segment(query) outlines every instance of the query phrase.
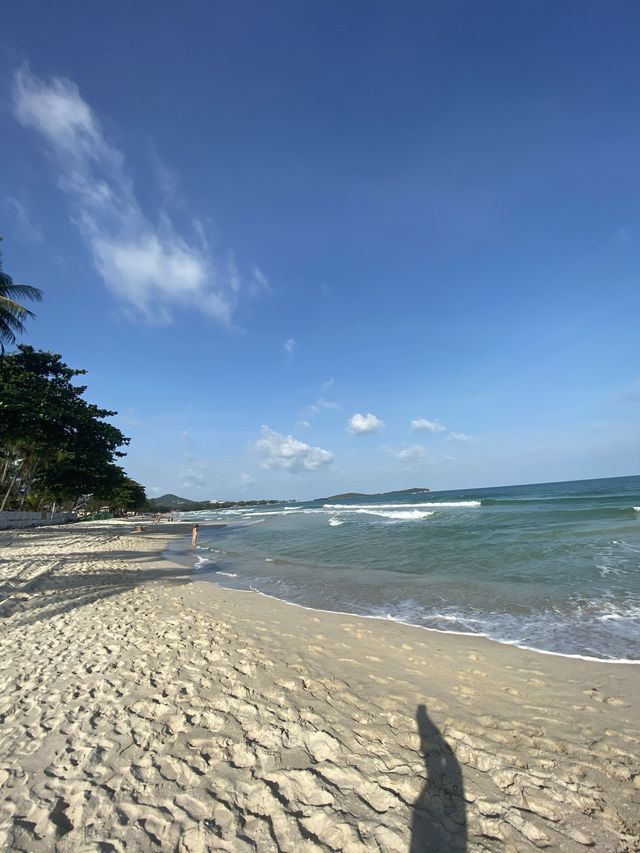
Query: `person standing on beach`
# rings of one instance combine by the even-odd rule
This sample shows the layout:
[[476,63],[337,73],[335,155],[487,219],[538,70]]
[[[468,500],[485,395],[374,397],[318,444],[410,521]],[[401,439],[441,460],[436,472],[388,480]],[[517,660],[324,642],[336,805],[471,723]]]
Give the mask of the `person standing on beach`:
[[198,531],[198,524],[195,524],[192,530],[192,546],[194,549],[197,545]]

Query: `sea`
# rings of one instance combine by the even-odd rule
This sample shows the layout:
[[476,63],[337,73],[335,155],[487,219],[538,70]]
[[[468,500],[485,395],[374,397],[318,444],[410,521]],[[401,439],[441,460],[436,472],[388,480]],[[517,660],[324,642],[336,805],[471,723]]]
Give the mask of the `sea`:
[[284,503],[276,505],[182,514],[183,520],[226,522],[225,527],[201,528],[195,559],[196,576],[229,588],[248,589],[309,608],[394,620],[428,629],[483,636],[499,642],[548,653],[613,662],[640,662],[640,476],[433,492],[392,492],[361,498]]

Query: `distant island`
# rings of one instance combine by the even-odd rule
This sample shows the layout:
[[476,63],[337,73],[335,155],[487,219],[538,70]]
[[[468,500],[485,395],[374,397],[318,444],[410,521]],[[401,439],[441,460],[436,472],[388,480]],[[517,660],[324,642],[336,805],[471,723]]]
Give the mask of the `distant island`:
[[149,499],[148,503],[155,512],[187,511],[191,512],[195,511],[224,509],[238,507],[267,505],[280,503],[281,501],[272,499],[266,500],[221,501],[217,500],[195,501],[169,493],[159,497]]
[[388,492],[366,493],[349,492],[316,499],[318,501],[324,501],[339,500],[355,498],[378,497],[390,494],[415,494],[428,493],[432,490],[428,488],[421,487],[417,488],[412,488],[401,490],[396,490]]

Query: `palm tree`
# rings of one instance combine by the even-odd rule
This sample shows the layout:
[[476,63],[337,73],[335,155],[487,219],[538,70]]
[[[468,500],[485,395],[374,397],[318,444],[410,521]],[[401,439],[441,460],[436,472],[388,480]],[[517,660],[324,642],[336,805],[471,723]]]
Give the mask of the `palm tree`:
[[2,270],[2,259],[0,253],[0,355],[4,356],[5,344],[15,344],[17,335],[24,333],[26,319],[35,317],[34,313],[25,307],[17,300],[29,299],[38,302],[42,301],[43,293],[39,288],[27,285],[14,284],[12,277]]

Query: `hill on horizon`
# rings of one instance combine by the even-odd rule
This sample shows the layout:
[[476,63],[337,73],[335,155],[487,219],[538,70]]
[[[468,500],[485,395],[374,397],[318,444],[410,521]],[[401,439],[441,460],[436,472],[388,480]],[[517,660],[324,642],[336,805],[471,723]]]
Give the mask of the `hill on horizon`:
[[391,494],[412,494],[429,493],[432,489],[423,487],[372,493],[348,492],[315,499],[317,501],[342,500],[365,497],[379,497]]
[[233,501],[217,501],[212,503],[210,500],[196,501],[178,496],[168,492],[167,494],[154,498],[149,499],[148,503],[157,510],[168,511],[193,511],[223,509],[238,506],[250,506],[272,504],[282,502],[274,499],[260,499]]
[[193,505],[200,505],[204,503],[210,503],[207,501],[196,501],[189,499],[180,497],[174,494],[168,493],[158,497],[149,499],[150,504],[159,506],[168,507],[172,509],[182,509],[191,507]]

